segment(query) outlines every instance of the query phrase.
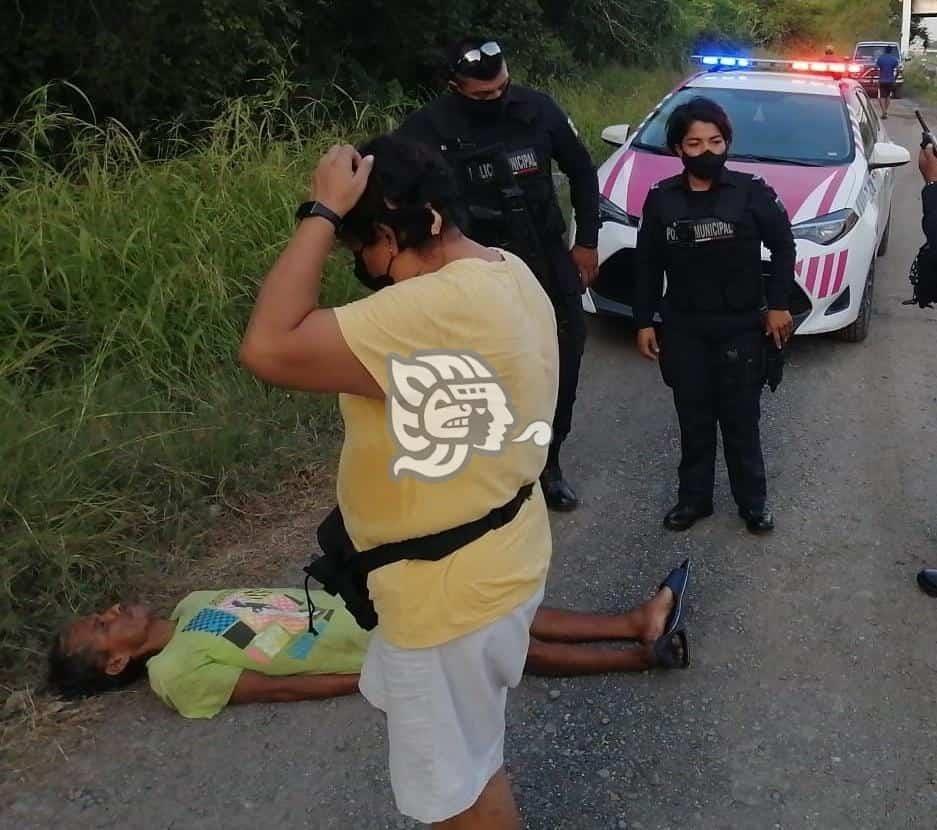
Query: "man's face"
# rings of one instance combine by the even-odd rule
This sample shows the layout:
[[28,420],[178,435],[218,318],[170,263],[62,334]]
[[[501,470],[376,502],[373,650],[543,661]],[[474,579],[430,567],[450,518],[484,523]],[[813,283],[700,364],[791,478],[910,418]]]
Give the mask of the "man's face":
[[506,62],[502,62],[502,66],[497,76],[490,80],[482,80],[460,76],[457,76],[451,85],[454,91],[472,100],[483,101],[490,101],[500,99],[511,82]]
[[113,661],[116,665],[123,662],[122,658],[130,659],[138,655],[146,643],[151,623],[154,617],[151,611],[143,605],[116,604],[104,611],[79,618],[68,628],[66,648],[69,653],[88,650],[100,656],[106,671]]
[[708,150],[717,155],[724,155],[727,151],[726,142],[718,127],[714,124],[698,121],[692,123],[677,150],[679,155],[693,157],[701,155]]

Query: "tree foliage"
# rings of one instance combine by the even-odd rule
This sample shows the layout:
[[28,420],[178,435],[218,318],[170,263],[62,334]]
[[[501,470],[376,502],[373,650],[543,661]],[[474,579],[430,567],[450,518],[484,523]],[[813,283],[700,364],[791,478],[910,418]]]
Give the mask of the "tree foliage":
[[219,99],[255,91],[254,80],[278,74],[302,85],[312,98],[338,88],[356,96],[385,98],[437,83],[446,44],[467,33],[489,33],[503,41],[516,65],[537,76],[568,76],[581,66],[611,61],[641,65],[673,61],[697,33],[754,45],[790,34],[810,16],[813,0],[478,0],[472,3],[440,3],[430,0],[131,0],[8,0],[0,40],[0,116],[9,117],[26,94],[50,81],[65,80],[84,91],[98,118],[110,115],[136,131],[154,122],[178,121],[189,123],[211,116]]
[[733,49],[805,42],[813,40],[822,16],[822,7],[818,0],[689,0],[685,9],[687,30],[694,35],[697,44]]

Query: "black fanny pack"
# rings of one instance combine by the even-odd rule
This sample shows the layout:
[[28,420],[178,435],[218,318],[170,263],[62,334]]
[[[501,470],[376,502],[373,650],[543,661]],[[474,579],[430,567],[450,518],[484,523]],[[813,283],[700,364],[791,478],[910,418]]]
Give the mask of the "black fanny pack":
[[341,596],[348,610],[362,629],[371,630],[379,624],[377,614],[368,592],[367,577],[369,573],[381,567],[404,560],[438,561],[480,538],[488,532],[502,527],[513,520],[533,491],[533,482],[523,486],[511,500],[480,518],[451,529],[413,539],[384,544],[366,551],[357,551],[348,535],[341,510],[337,507],[332,510],[318,528],[317,537],[323,555],[315,558],[303,569],[306,574],[305,588],[309,613],[309,630],[314,633],[313,620],[314,610],[309,591],[309,578],[315,578],[329,594]]

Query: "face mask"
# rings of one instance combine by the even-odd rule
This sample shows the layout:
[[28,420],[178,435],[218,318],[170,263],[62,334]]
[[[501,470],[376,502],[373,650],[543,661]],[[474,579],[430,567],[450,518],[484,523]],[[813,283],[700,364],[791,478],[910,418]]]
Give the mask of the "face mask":
[[375,277],[371,275],[367,269],[363,258],[360,254],[356,254],[354,273],[359,282],[371,291],[376,291],[391,286],[394,282],[389,273],[394,257],[391,257],[384,275]]
[[470,98],[460,93],[456,93],[463,112],[471,119],[482,121],[488,121],[495,120],[503,114],[507,103],[509,87],[506,87],[498,98],[487,100],[482,100]]
[[696,156],[683,155],[682,160],[684,166],[688,173],[697,178],[706,181],[711,181],[715,179],[726,165],[727,153],[716,154],[708,150]]

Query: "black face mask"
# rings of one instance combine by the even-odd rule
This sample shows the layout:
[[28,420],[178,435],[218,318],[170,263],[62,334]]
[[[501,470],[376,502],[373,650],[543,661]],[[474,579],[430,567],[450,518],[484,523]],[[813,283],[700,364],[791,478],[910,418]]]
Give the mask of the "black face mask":
[[498,98],[487,100],[472,99],[460,93],[456,94],[463,112],[471,119],[479,121],[491,121],[496,120],[504,113],[508,100],[509,84]]
[[[354,273],[359,282],[371,291],[376,291],[391,286],[394,282],[387,272],[382,276],[372,276],[368,271],[363,258],[360,254],[356,254]],[[393,261],[393,256],[387,266],[388,273]]]
[[727,153],[717,154],[708,150],[696,156],[683,155],[682,160],[684,166],[688,173],[697,178],[706,181],[712,181],[716,179],[724,168],[727,158]]

